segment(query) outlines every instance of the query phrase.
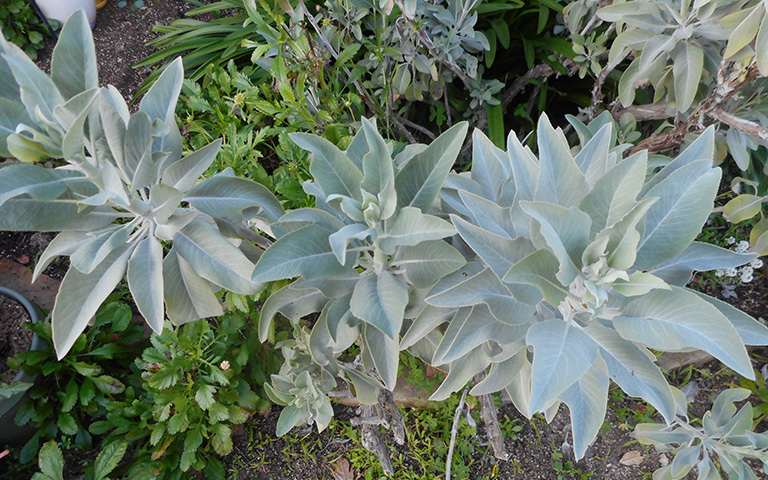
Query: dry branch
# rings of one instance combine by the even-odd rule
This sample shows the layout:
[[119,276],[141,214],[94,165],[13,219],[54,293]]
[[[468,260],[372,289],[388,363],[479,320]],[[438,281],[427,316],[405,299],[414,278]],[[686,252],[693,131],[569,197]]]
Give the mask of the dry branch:
[[[717,121],[722,121],[737,129],[746,128],[754,130],[757,125],[729,114],[722,109],[723,105],[744,86],[752,82],[760,74],[755,61],[739,75],[733,62],[723,61],[718,69],[716,86],[710,94],[701,102],[699,106],[685,121],[678,123],[673,130],[660,134],[654,135],[644,140],[630,150],[630,154],[646,149],[651,153],[657,153],[669,150],[679,145],[683,140],[686,134],[699,132]],[[721,119],[726,118],[734,124],[732,125]]]

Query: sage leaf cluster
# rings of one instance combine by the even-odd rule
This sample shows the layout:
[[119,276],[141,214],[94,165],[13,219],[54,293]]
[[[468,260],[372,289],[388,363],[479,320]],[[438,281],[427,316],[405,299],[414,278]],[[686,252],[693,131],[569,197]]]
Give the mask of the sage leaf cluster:
[[[224,313],[214,291],[222,287],[241,294],[256,294],[263,286],[250,277],[261,250],[235,234],[255,221],[272,222],[285,213],[280,203],[267,188],[224,171],[197,184],[216,156],[221,144],[220,139],[195,152],[183,156],[181,136],[175,120],[175,106],[184,79],[180,58],[168,67],[142,99],[137,112],[131,113],[126,103],[114,87],[100,88],[98,82],[94,44],[85,14],[78,12],[65,24],[53,54],[50,77],[41,71],[19,48],[0,38],[0,100],[4,113],[0,119],[0,155],[14,156],[23,162],[0,167],[0,230],[60,231],[40,257],[33,276],[37,277],[56,256],[69,256],[71,266],[63,280],[52,312],[53,342],[59,357],[63,357],[116,285],[125,278],[138,309],[152,329],[160,334],[166,314],[176,325]],[[49,169],[35,162],[56,158],[55,167]]]

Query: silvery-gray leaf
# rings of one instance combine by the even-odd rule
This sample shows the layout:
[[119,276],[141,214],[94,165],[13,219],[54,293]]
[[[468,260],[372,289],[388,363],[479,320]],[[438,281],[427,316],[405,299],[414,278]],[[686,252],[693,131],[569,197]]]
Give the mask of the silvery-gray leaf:
[[651,403],[669,422],[675,418],[675,402],[668,384],[660,370],[639,347],[629,341],[622,338],[615,330],[594,323],[587,326],[584,331],[600,346],[600,356],[605,360],[611,377],[628,395],[642,398]]
[[54,347],[59,361],[69,351],[78,337],[83,331],[102,303],[124,277],[128,260],[133,251],[132,245],[126,245],[115,250],[89,274],[84,274],[75,269],[69,269],[62,282],[52,313],[52,331]]
[[403,269],[409,282],[416,287],[429,287],[435,284],[440,279],[462,267],[466,262],[463,256],[456,249],[446,242],[441,240],[433,240],[420,243],[414,246],[405,246],[397,250],[391,264]]
[[195,270],[199,275],[214,283],[237,293],[248,294],[256,294],[262,286],[256,281],[251,280],[253,265],[243,254],[239,249],[222,236],[211,226],[203,222],[195,220],[174,235],[173,241],[179,255],[183,257]]
[[162,246],[155,236],[150,235],[140,241],[128,262],[127,271],[127,278],[129,289],[139,311],[155,333],[160,334],[163,329],[164,313],[163,294],[164,290],[163,279],[163,253]]
[[501,362],[491,364],[490,371],[484,379],[470,390],[471,395],[477,396],[494,393],[502,390],[507,387],[518,374],[526,363],[527,349],[521,344],[520,349],[515,355]]
[[533,325],[527,333],[527,343],[533,347],[533,362],[530,407],[532,411],[539,411],[585,374],[592,366],[598,354],[598,346],[581,328],[571,323],[567,323],[561,319],[551,319]]
[[652,348],[668,351],[673,351],[693,347],[707,351],[744,376],[750,378],[754,376],[746,350],[738,333],[725,316],[714,307],[694,294],[674,286],[671,291],[663,290],[654,290],[643,296],[635,298],[624,306],[621,316],[614,319],[613,324],[622,337],[645,344]]
[[575,458],[579,460],[584,457],[588,446],[597,435],[604,422],[610,381],[607,368],[604,361],[598,357],[592,367],[572,385],[565,390],[558,398],[567,404],[570,412]]
[[553,128],[546,115],[542,115],[539,121],[537,130],[540,161],[540,168],[535,197],[538,201],[549,202],[565,206],[576,205],[589,191],[589,187],[583,174],[571,155],[569,146],[562,132]]
[[395,186],[398,196],[398,207],[408,206],[415,207],[426,213],[438,194],[450,171],[457,157],[468,128],[466,121],[455,125],[441,135],[426,148],[415,155],[398,172],[395,179]]
[[86,16],[77,11],[65,24],[60,32],[58,41],[54,49],[51,64],[51,78],[65,99],[69,99],[84,91],[98,87],[98,75],[95,48],[89,25]]
[[391,338],[397,340],[401,329],[405,307],[408,302],[408,293],[407,286],[386,270],[376,275],[370,275],[362,277],[354,289],[350,303],[350,309],[353,315],[369,324],[374,326]]
[[429,398],[430,401],[441,401],[447,399],[452,393],[457,391],[464,387],[474,375],[487,368],[490,362],[488,356],[484,353],[482,349],[474,349],[465,356],[451,363],[448,375],[438,389]]
[[174,325],[180,325],[203,318],[219,316],[223,314],[222,308],[215,296],[208,281],[197,275],[185,260],[177,255],[175,247],[164,258],[162,266],[165,305],[167,316]]
[[[174,160],[180,158],[182,153],[182,139],[175,118],[175,109],[182,85],[184,75],[182,61],[180,57],[169,64],[155,81],[140,102],[139,110],[148,114],[152,120],[158,119],[164,122],[169,128],[169,134],[154,139],[152,151],[160,151],[169,152]],[[184,191],[187,189],[179,188]]]
[[370,357],[386,388],[392,391],[397,383],[397,376],[399,353],[398,342],[372,325],[365,325],[363,337],[364,341],[363,347]]
[[[308,279],[332,276],[340,276],[348,272],[349,268],[340,264],[332,251],[328,238],[331,232],[317,225],[311,224],[291,232],[280,238],[264,253],[254,269],[252,276],[253,281],[257,282],[270,281],[301,276]],[[353,252],[347,252],[347,265],[353,265]]]
[[357,199],[360,197],[360,185],[364,175],[347,156],[334,145],[325,139],[314,135],[299,133],[290,134],[291,139],[300,147],[313,153],[310,165],[310,172],[316,183],[325,195],[338,194]]
[[[275,196],[265,187],[258,183],[245,179],[217,175],[202,182],[191,189],[184,198],[196,208],[212,216],[229,216],[238,214],[247,208],[262,207],[266,221],[275,222],[285,214],[285,210]],[[185,161],[190,156],[180,161]]]

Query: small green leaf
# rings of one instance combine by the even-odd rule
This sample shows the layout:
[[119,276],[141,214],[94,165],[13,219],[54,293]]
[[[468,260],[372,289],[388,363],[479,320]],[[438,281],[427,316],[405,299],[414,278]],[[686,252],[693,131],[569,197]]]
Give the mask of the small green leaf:
[[127,448],[127,442],[117,440],[104,446],[94,462],[94,480],[106,480],[108,475],[116,468],[124,456]]
[[61,451],[55,441],[51,440],[43,445],[40,450],[38,461],[41,472],[52,480],[63,480],[64,459]]
[[756,195],[746,194],[741,194],[729,201],[723,208],[723,214],[726,220],[735,224],[753,217],[761,212],[762,204],[767,199]]
[[75,419],[70,413],[65,412],[58,415],[57,425],[62,432],[67,435],[75,435],[78,431],[78,425]]

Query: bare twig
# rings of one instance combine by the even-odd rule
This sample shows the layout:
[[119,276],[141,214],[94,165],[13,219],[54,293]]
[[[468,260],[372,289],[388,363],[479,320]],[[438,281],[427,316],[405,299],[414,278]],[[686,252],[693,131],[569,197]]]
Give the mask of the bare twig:
[[617,121],[625,114],[630,112],[638,122],[654,120],[660,120],[674,117],[677,111],[661,105],[646,104],[648,105],[643,105],[631,106],[611,113]]
[[404,419],[394,400],[393,394],[389,390],[381,389],[379,396],[379,405],[382,407],[384,419],[388,424],[392,431],[395,441],[399,445],[404,445],[406,436],[405,431]]
[[451,480],[451,470],[452,458],[455,447],[459,418],[460,419],[463,409],[468,391],[469,387],[466,387],[463,392],[458,405],[456,409],[451,430],[451,437],[446,462],[446,473],[445,480]]
[[710,116],[728,125],[733,128],[749,135],[757,137],[763,140],[768,140],[768,129],[755,122],[744,119],[727,112],[721,109],[716,109],[710,113]]
[[[535,82],[541,81],[553,75],[560,75],[561,73],[548,64],[539,64],[532,68],[522,76],[515,80],[502,94],[502,98],[501,103],[504,114],[512,102],[527,86]],[[566,69],[566,75],[571,76],[578,72],[579,66],[567,59],[563,64]]]
[[[605,81],[609,73],[614,70],[619,63],[627,56],[629,52],[626,52],[620,59],[616,59],[612,62],[608,62],[604,68],[599,73],[595,81],[592,92],[591,104],[588,113],[589,121],[593,120],[599,114],[599,106],[603,100],[603,96],[602,89]],[[605,35],[610,35],[615,28],[615,24],[611,24],[611,25]]]
[[[721,107],[735,94],[746,85],[753,81],[759,74],[756,63],[752,63],[741,75],[731,78],[735,63],[724,60],[720,65],[717,75],[717,84],[711,93],[701,102],[699,106],[684,122],[678,123],[673,130],[665,133],[654,135],[644,140],[630,150],[630,154],[646,149],[651,153],[663,152],[679,145],[687,133],[700,132],[716,121],[726,122],[720,118],[726,118],[743,128],[754,129],[744,122],[751,123],[727,113]],[[733,129],[740,127],[731,125]]]
[[395,122],[399,122],[405,127],[407,127],[416,130],[432,140],[436,138],[434,134],[429,130],[424,127],[394,113],[392,115]]

